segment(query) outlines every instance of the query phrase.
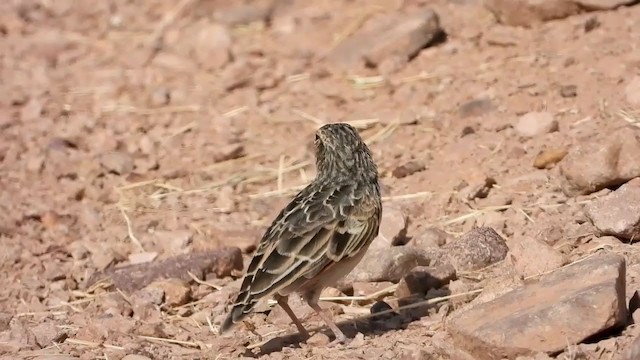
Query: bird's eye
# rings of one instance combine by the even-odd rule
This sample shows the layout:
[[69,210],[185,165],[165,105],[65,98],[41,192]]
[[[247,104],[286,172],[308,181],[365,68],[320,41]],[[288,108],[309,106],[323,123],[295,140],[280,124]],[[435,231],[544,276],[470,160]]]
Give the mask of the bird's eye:
[[320,140],[320,138],[317,133],[315,136],[315,142],[319,142]]

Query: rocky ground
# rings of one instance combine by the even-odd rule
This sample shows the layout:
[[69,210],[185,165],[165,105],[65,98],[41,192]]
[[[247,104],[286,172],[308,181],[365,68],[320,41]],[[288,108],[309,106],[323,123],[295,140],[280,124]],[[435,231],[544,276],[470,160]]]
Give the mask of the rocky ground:
[[[124,1],[21,0],[0,2],[0,259],[0,352],[2,359],[219,359],[243,357],[273,359],[640,359],[639,321],[640,253],[634,241],[640,234],[640,10],[625,0],[476,0],[224,1],[220,0]],[[380,235],[361,264],[338,287],[325,290],[321,305],[331,309],[352,342],[327,349],[330,333],[308,307],[293,299],[292,306],[313,334],[303,342],[281,309],[268,302],[234,331],[219,337],[217,328],[260,236],[283,205],[315,175],[311,145],[315,129],[323,123],[342,121],[357,125],[379,163],[384,199],[384,217]]]

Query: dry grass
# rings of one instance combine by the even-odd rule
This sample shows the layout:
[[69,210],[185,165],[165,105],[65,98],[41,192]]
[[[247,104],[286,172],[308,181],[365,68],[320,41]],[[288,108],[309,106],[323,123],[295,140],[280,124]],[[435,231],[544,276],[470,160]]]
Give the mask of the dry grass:
[[212,346],[202,343],[203,342],[198,342],[184,341],[166,338],[148,336],[138,335],[137,337],[146,341],[158,344],[166,345],[167,344],[179,345],[183,346],[199,348],[204,350],[209,348]]
[[[263,184],[274,181],[276,189],[247,195],[248,199],[256,199],[281,196],[290,196],[304,188],[309,182],[306,169],[312,165],[312,161],[298,157],[290,158],[284,155],[278,156],[277,167],[270,168],[255,164],[251,160],[263,158],[263,154],[257,154],[248,154],[242,157],[214,164],[201,168],[198,172],[213,172],[223,174],[215,181],[193,188],[187,189],[165,182],[160,179],[147,180],[123,185],[115,188],[119,195],[119,201],[117,207],[127,226],[128,237],[135,246],[144,252],[143,246],[135,234],[131,213],[139,209],[148,211],[157,209],[165,198],[173,196],[206,195],[225,186],[234,186],[254,184]],[[376,118],[369,119],[357,119],[347,122],[361,130],[366,143],[370,146],[387,138],[402,124],[397,120],[380,127],[380,120]],[[325,121],[307,113],[301,110],[292,111],[311,123],[316,128],[324,125]],[[422,198],[431,196],[429,192],[391,196],[384,198],[390,201]],[[285,187],[285,179],[288,174],[295,171],[299,174],[304,183],[296,186]],[[248,106],[240,106],[221,115],[229,118],[247,111]],[[172,136],[195,128],[196,124],[192,122],[173,131]],[[187,107],[179,109],[151,109],[155,111],[198,111],[197,107]],[[125,108],[120,110],[147,113],[133,108]]]
[[143,246],[134,233],[132,223],[123,206],[119,204],[118,207],[124,219],[127,226],[127,231],[129,239],[138,247],[140,251],[145,252],[145,250]]
[[467,213],[450,219],[445,219],[430,225],[431,226],[448,226],[454,224],[461,223],[469,219],[475,218],[479,216],[490,212],[503,211],[509,209],[514,209],[524,214],[528,221],[535,222],[527,213],[538,209],[548,209],[562,206],[579,205],[591,202],[593,200],[586,200],[584,201],[577,202],[570,204],[566,202],[561,202],[552,204],[536,203],[529,205],[515,205],[515,204],[495,206],[490,206],[482,208],[474,209]]
[[263,157],[265,155],[258,153],[254,154],[246,155],[235,159],[231,159],[212,164],[199,169],[197,170],[200,172],[223,171],[222,170],[234,167],[236,167],[245,162]]
[[69,338],[68,337],[65,341],[66,344],[74,345],[83,347],[98,348],[102,348],[118,350],[124,351],[124,347],[113,345],[106,343],[100,343],[87,341],[79,339]]
[[361,76],[350,76],[348,79],[351,83],[354,88],[361,89],[368,89],[380,87],[384,85],[388,81],[385,77],[381,75],[375,76],[369,76],[365,77]]
[[326,122],[325,120],[324,120],[307,113],[301,110],[297,109],[293,109],[291,110],[294,114],[298,115],[304,119],[310,121],[317,127],[319,127],[327,123]]
[[640,128],[640,111],[619,110],[618,115],[626,122],[635,127]]
[[201,285],[207,286],[212,288],[216,290],[221,290],[222,288],[222,287],[212,284],[198,278],[194,274],[189,271],[188,270],[188,275],[197,283]]
[[424,192],[420,192],[400,195],[386,196],[382,196],[382,201],[395,201],[410,200],[426,198],[431,198],[434,194],[433,192],[427,191],[422,191]]
[[147,116],[155,116],[165,114],[171,114],[193,112],[201,112],[201,106],[197,105],[169,106],[160,107],[156,108],[142,108],[134,106],[120,105],[116,106],[105,106],[101,108],[100,113],[103,114],[113,113],[124,114],[131,114]]
[[393,83],[398,85],[422,81],[433,79],[439,77],[441,74],[431,72],[421,71],[420,73],[413,75],[402,77],[398,79],[393,79],[387,78],[381,75],[371,76],[348,76],[348,80],[354,88],[362,90],[371,89],[381,87],[388,83]]

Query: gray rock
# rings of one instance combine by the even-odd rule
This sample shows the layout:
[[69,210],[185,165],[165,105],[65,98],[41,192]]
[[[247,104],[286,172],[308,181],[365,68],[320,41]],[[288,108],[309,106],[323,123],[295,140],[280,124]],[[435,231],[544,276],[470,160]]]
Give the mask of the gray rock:
[[508,250],[505,240],[491,228],[485,227],[477,227],[467,233],[459,239],[448,244],[442,247],[442,257],[448,260],[458,272],[465,271],[472,271],[480,269],[502,260],[506,257]]
[[413,247],[407,246],[396,246],[386,249],[373,249],[367,252],[361,261],[342,282],[346,283],[353,282],[380,282],[384,281],[397,282],[405,276],[410,271],[417,266],[428,266],[437,255],[434,253],[429,253]]
[[529,26],[546,21],[565,18],[585,11],[614,9],[620,6],[633,3],[633,0],[486,0],[484,3],[488,10],[492,12],[503,24],[515,26]]
[[632,4],[635,1],[631,0],[575,0],[573,1],[581,6],[585,9],[590,10],[611,10],[620,7],[620,6]]
[[539,1],[529,0],[486,0],[484,3],[485,7],[495,15],[502,24],[514,26],[531,26],[545,21],[564,18],[579,13],[580,9],[578,5],[570,1],[564,0],[543,0]]
[[626,239],[640,239],[640,178],[636,178],[621,186],[621,187],[615,191],[599,199],[593,201],[585,207],[585,213],[595,226],[602,234],[611,235]]
[[640,177],[640,129],[629,126],[595,140],[590,139],[573,147],[560,163],[560,171],[563,177],[563,191],[566,195],[573,196],[592,193],[607,187],[618,186],[623,184],[633,178]]
[[510,252],[511,258],[514,262],[515,269],[521,276],[528,277],[544,273],[555,269],[565,265],[568,261],[564,255],[547,244],[534,238],[515,236],[510,243]]
[[377,66],[394,58],[406,61],[417,54],[420,50],[430,43],[441,31],[439,17],[434,11],[427,9],[412,14],[400,15],[393,15],[385,19],[385,21],[375,28],[370,30],[357,33],[337,46],[329,56],[334,62],[344,65],[350,66],[367,64],[371,66]]
[[115,268],[96,273],[89,278],[87,286],[90,286],[103,279],[111,279],[116,287],[126,292],[131,293],[143,288],[156,280],[174,278],[186,281],[192,281],[189,271],[200,279],[208,272],[213,272],[220,278],[231,275],[232,272],[244,269],[241,250],[236,247],[226,247],[175,256],[158,261]]
[[447,239],[451,238],[449,234],[442,230],[437,228],[428,228],[419,234],[411,238],[411,239],[408,243],[409,246],[413,246],[424,249],[427,248],[437,248],[447,244]]
[[559,126],[558,122],[551,113],[545,112],[530,112],[520,117],[514,127],[516,132],[523,137],[530,138],[556,131],[558,131]]

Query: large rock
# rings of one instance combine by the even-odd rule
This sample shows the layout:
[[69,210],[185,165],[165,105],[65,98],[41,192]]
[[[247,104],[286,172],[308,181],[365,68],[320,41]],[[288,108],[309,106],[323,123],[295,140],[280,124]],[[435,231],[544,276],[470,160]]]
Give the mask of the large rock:
[[212,272],[221,278],[243,269],[243,260],[241,251],[237,246],[218,249],[208,250],[202,252],[179,255],[159,261],[133,265],[117,268],[113,268],[103,272],[96,273],[89,278],[86,286],[90,286],[102,280],[110,279],[117,288],[126,292],[131,293],[143,288],[155,281],[161,279],[179,279],[185,281],[192,281],[190,273],[201,279],[207,272]]
[[457,240],[445,245],[441,248],[443,260],[446,259],[458,272],[478,270],[493,264],[504,259],[509,250],[504,239],[494,230],[488,227],[478,227],[473,229]]
[[365,30],[355,34],[336,47],[329,56],[332,61],[349,67],[361,65],[377,66],[386,60],[391,60],[395,58],[407,61],[414,56],[434,39],[441,31],[438,15],[434,11],[427,9],[408,15],[393,15],[387,18],[378,26],[369,30]]
[[632,4],[636,0],[574,0],[574,2],[578,4],[587,10],[597,11],[598,10],[609,10],[614,9],[621,6]]
[[564,178],[563,185],[563,190],[568,196],[573,196],[595,192],[607,187],[618,186],[640,175],[640,129],[629,126],[607,135],[598,141],[588,140],[573,147],[560,163],[560,171]]
[[[479,294],[469,303],[468,308],[492,301],[514,290],[524,286],[524,281],[521,276],[517,275],[513,268],[506,267],[500,272],[500,276],[486,280],[480,294]],[[512,264],[503,264],[506,266],[510,266]]]
[[585,212],[588,218],[592,221],[594,225],[602,234],[611,235],[626,239],[640,239],[640,178],[635,178],[622,186],[615,191],[599,199],[593,201],[585,207]]
[[544,0],[540,1],[524,0],[485,0],[484,3],[486,8],[494,14],[500,22],[506,25],[519,26],[529,26],[549,20],[564,18],[579,13],[580,9],[576,4],[566,0]]
[[521,275],[527,277],[542,274],[560,267],[567,263],[566,257],[561,253],[549,245],[541,241],[534,238],[515,236],[510,243],[510,251],[511,257],[514,262],[515,270]]
[[591,336],[626,323],[627,313],[625,297],[625,283],[626,267],[624,257],[616,254],[604,254],[595,256],[542,277],[538,282],[511,291],[491,301],[478,305],[451,317],[448,323],[448,330],[452,335],[455,343],[480,360],[514,359],[521,355],[532,355],[538,352],[559,352],[569,344],[578,343]]
[[584,11],[595,10],[603,10],[612,9],[632,3],[635,0],[484,0],[485,7],[495,15],[501,23],[508,25],[519,26],[529,26],[546,21],[564,18]]
[[484,227],[479,227],[472,230],[460,238],[445,245],[440,248],[434,247],[423,247],[407,245],[401,246],[393,246],[389,248],[370,248],[356,268],[340,283],[361,282],[380,282],[385,281],[398,282],[413,269],[418,266],[441,266],[452,265],[456,272],[472,271],[480,269],[505,259],[508,249],[506,242],[492,228]]

